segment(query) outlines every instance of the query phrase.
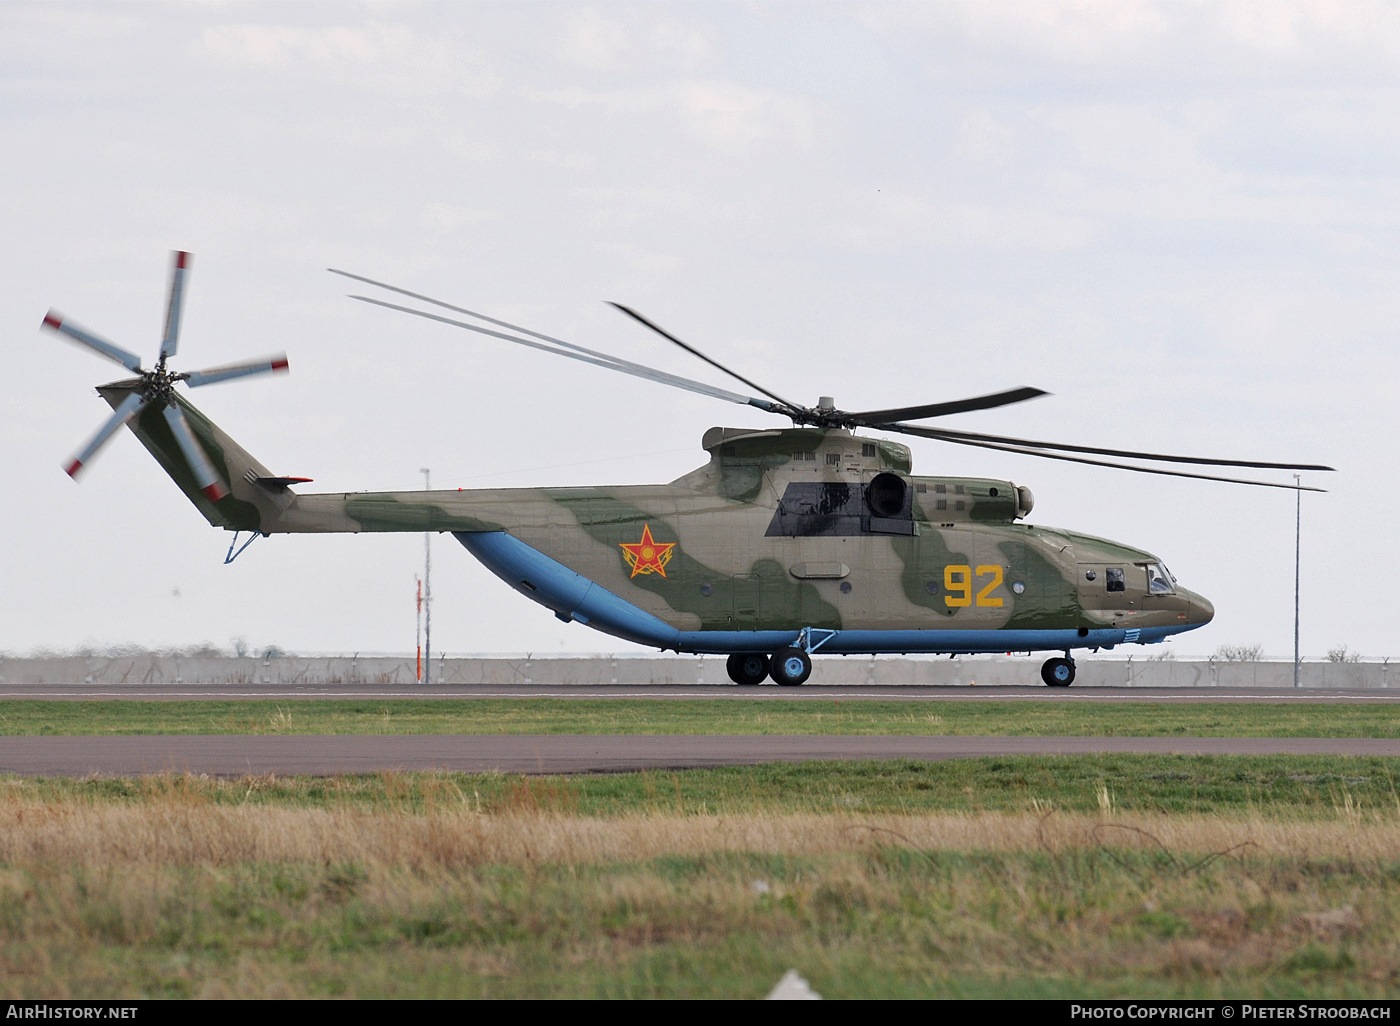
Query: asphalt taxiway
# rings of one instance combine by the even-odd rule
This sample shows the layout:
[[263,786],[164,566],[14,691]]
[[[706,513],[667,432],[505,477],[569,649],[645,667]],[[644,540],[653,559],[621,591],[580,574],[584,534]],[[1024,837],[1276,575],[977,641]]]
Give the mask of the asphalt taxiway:
[[1263,738],[1039,737],[715,735],[362,735],[306,736],[193,735],[189,736],[33,736],[0,738],[0,772],[34,775],[125,776],[168,772],[216,775],[326,775],[418,770],[526,773],[587,773],[682,769],[817,760],[910,759],[930,761],[991,756],[1138,753],[1197,755],[1259,755],[1282,754],[1400,756],[1400,739]]
[[848,700],[973,701],[1165,702],[1352,703],[1400,701],[1400,689],[1382,689],[1211,687],[1171,688],[1111,686],[1076,686],[1052,689],[1044,686],[806,685],[801,687],[739,686],[728,684],[678,685],[415,685],[351,684],[299,685],[277,684],[91,684],[6,682],[0,685],[0,699],[95,700],[157,700],[436,699],[598,699]]

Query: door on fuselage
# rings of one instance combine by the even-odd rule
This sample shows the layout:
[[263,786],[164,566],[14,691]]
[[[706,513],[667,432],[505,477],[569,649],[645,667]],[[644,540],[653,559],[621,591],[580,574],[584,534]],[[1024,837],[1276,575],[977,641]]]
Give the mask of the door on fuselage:
[[733,613],[733,622],[735,630],[754,630],[759,629],[762,607],[762,578],[755,574],[737,574],[732,577]]

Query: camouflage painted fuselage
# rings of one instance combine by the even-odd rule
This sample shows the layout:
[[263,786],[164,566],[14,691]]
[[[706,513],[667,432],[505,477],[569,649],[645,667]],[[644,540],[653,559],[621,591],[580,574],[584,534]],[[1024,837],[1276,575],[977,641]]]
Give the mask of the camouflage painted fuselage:
[[[1105,540],[1020,522],[1030,509],[1030,492],[1004,480],[913,476],[907,447],[837,429],[710,429],[703,441],[709,463],[670,484],[590,488],[296,494],[182,398],[180,402],[196,435],[233,492],[213,503],[198,489],[162,417],[150,409],[132,423],[133,430],[212,525],[263,533],[450,532],[508,584],[566,619],[655,647],[701,652],[771,651],[792,643],[803,629],[819,632],[826,652],[951,652],[1057,650],[1154,642],[1208,622],[1214,612],[1206,600],[1175,585],[1153,554]],[[125,382],[100,389],[114,407],[130,391]]]

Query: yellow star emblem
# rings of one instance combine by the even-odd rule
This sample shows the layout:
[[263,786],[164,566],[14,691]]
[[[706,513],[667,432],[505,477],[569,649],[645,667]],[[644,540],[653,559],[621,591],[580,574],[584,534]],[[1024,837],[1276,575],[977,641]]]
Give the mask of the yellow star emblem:
[[648,524],[644,524],[641,541],[637,543],[619,543],[624,552],[624,556],[631,570],[630,578],[642,574],[658,573],[666,578],[665,567],[670,560],[676,543],[658,543],[654,541]]

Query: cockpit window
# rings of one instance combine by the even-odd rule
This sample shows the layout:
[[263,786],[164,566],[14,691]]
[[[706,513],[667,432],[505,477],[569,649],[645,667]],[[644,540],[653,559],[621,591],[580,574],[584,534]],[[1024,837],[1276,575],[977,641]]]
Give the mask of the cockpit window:
[[1174,581],[1169,572],[1162,564],[1147,564],[1146,569],[1147,573],[1149,594],[1171,594],[1175,592]]
[[1105,569],[1106,585],[1106,592],[1125,592],[1125,576],[1123,568],[1115,567],[1110,567]]

